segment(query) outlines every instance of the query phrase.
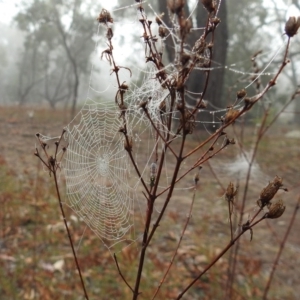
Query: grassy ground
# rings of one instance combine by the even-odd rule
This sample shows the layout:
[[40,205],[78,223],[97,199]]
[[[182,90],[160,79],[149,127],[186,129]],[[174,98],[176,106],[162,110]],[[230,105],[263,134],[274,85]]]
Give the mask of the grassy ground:
[[[28,108],[0,108],[0,286],[1,299],[83,299],[81,288],[60,214],[52,178],[33,154],[36,146],[35,133],[39,132],[51,136],[59,135],[64,125],[68,122],[64,111],[35,110]],[[259,171],[252,176],[246,210],[252,214],[259,191],[276,175],[282,177],[289,192],[278,194],[285,200],[286,211],[282,218],[263,222],[254,232],[253,239],[250,243],[250,235],[246,234],[242,239],[236,279],[234,287],[234,299],[260,299],[281,241],[300,193],[299,150],[299,140],[284,137],[286,133],[295,128],[291,126],[285,127],[279,125],[268,132],[260,144],[257,159]],[[242,195],[244,175],[233,170],[232,166],[237,159],[237,147],[233,147],[223,152],[211,164],[211,168],[205,165],[201,174],[200,186],[197,191],[193,214],[177,258],[157,299],[173,299],[184,286],[228,243],[229,235],[228,212],[222,196],[223,191],[213,174],[217,176],[220,182],[226,187],[230,181],[240,180],[239,199]],[[75,245],[80,244],[78,255],[89,294],[91,299],[131,299],[131,293],[119,276],[112,257],[99,238],[81,222],[77,220],[75,214],[66,207],[67,214]],[[175,196],[161,227],[149,250],[142,282],[142,293],[139,299],[150,299],[166,268],[180,236],[186,217],[193,191],[188,191],[181,195]],[[298,232],[300,221],[298,217],[285,246],[285,250],[280,260],[271,290],[269,299],[297,299],[300,293],[299,248],[300,238]],[[227,278],[228,256],[225,256],[191,291],[184,299],[222,299]],[[117,253],[121,269],[128,281],[133,284],[135,277],[139,243],[137,242]],[[254,129],[250,127],[245,130],[244,145],[252,146]],[[190,147],[196,144],[197,140],[189,140]],[[232,128],[227,133],[233,136]],[[60,179],[63,191],[63,178]],[[203,133],[199,132],[198,141]],[[137,218],[141,218],[137,212]]]

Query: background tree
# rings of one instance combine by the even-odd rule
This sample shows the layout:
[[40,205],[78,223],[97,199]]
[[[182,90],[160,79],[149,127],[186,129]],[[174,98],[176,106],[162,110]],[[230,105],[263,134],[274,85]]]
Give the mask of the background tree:
[[49,0],[38,1],[36,0],[29,4],[23,4],[23,9],[15,18],[20,29],[25,30],[27,44],[29,39],[33,40],[36,54],[44,61],[43,67],[44,93],[44,98],[54,107],[57,102],[67,99],[70,96],[72,100],[71,114],[74,115],[78,99],[79,88],[81,77],[89,72],[89,57],[94,45],[92,38],[94,33],[95,15],[91,15],[89,8],[83,0],[63,0],[59,1]]
[[[224,100],[223,99],[223,85],[225,72],[223,67],[218,68],[225,65],[226,61],[228,42],[227,14],[226,1],[222,1],[218,15],[223,25],[216,29],[212,40],[215,44],[214,50],[212,58],[212,63],[211,67],[216,67],[210,74],[209,84],[205,92],[204,99],[208,100],[208,110],[223,107]],[[206,75],[202,70],[195,70],[188,82],[187,88],[193,93],[202,93],[205,87]],[[193,27],[198,28],[204,28],[206,24],[208,15],[201,3],[197,5],[195,13],[195,20],[190,18]],[[172,28],[172,24],[169,19],[168,3],[174,2],[176,0],[164,1],[158,1],[159,12],[165,14],[164,20],[169,27]],[[190,32],[187,38],[188,45],[194,45],[196,40],[200,38],[200,34],[201,30],[195,30]],[[167,42],[168,46],[167,49],[169,61],[172,61],[172,57],[174,57],[174,46]],[[187,1],[185,5],[185,17],[189,17],[192,7],[191,2]],[[208,114],[201,114],[201,118],[200,121],[211,121],[211,116]],[[190,101],[195,101],[195,97],[191,93],[190,97]],[[218,88],[214,87],[218,86]]]

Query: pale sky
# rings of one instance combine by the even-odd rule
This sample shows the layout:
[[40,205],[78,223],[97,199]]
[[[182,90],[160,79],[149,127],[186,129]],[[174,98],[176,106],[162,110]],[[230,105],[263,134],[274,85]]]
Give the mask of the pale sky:
[[9,23],[15,14],[17,13],[18,9],[16,6],[18,2],[17,0],[0,0],[0,17],[1,23],[9,24]]

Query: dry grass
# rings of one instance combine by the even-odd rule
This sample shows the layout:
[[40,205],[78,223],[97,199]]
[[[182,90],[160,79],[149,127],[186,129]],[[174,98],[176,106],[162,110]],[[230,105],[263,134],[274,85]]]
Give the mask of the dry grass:
[[[66,121],[64,111],[35,110],[32,118],[26,113],[32,109],[12,107],[8,108],[1,107],[0,114],[1,162],[0,160],[1,188],[0,196],[1,206],[0,291],[2,299],[81,299],[82,290],[75,269],[68,242],[59,211],[52,180],[33,155],[35,140],[34,133],[38,131],[51,135],[58,135]],[[234,286],[234,299],[260,299],[276,254],[300,191],[298,164],[300,156],[298,149],[299,140],[286,138],[283,134],[294,128],[281,126],[270,131],[260,145],[257,161],[266,178],[252,181],[247,207],[250,214],[254,211],[257,194],[276,173],[284,178],[284,182],[290,191],[284,197],[287,208],[283,218],[265,221],[255,230],[252,242],[248,233],[242,238],[241,249],[238,261],[237,280]],[[225,245],[230,235],[226,203],[222,199],[223,191],[213,177],[210,168],[205,165],[197,193],[193,214],[177,258],[158,299],[172,299]],[[90,299],[130,299],[132,294],[118,275],[112,257],[95,235],[80,222],[76,222],[72,212],[66,209],[75,244],[83,237],[78,255],[89,294]],[[141,299],[149,299],[169,261],[180,235],[186,215],[184,208],[191,199],[191,191],[186,197],[174,198],[160,229],[149,249],[143,276],[147,278],[141,287]],[[270,293],[269,299],[296,299],[299,294],[299,236],[297,230],[300,225],[299,217],[297,218],[280,261]],[[222,294],[226,280],[228,261],[225,255],[209,273],[198,282],[194,288],[184,299],[222,299]],[[129,282],[133,282],[136,270],[137,246],[133,245],[118,254],[120,266]],[[235,159],[235,148],[222,152],[214,166],[215,172],[225,186],[233,179],[227,176],[224,164]],[[252,128],[246,128],[246,142],[251,144]],[[197,141],[191,140],[189,146],[193,147]]]

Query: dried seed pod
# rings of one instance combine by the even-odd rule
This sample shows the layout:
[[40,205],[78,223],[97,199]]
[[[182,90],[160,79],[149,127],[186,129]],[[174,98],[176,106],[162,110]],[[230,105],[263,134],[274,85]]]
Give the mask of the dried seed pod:
[[235,110],[232,108],[230,108],[227,112],[224,118],[222,118],[222,122],[223,120],[224,124],[228,124],[229,123],[233,120],[235,120],[238,116],[240,112],[241,111]]
[[231,182],[230,182],[226,190],[225,195],[225,200],[229,202],[233,202],[235,196],[236,196],[238,189],[236,188],[235,187],[233,183]]
[[262,190],[259,200],[257,202],[258,206],[262,208],[267,205],[268,205],[279,189],[283,189],[286,191],[288,190],[284,188],[283,187],[282,180],[283,179],[277,176]]
[[120,90],[124,90],[124,91],[128,90],[129,86],[127,84],[126,85],[124,81],[120,86]]
[[195,44],[192,49],[193,52],[199,55],[203,53],[206,48],[206,43],[203,37],[200,37],[200,39],[196,40]]
[[113,19],[110,14],[106,9],[102,9],[97,19],[98,22],[103,24],[107,25],[108,21],[110,23],[113,23]]
[[161,14],[157,16],[156,16],[155,20],[156,22],[159,26],[163,24],[162,21],[162,19],[164,15],[164,13]]
[[167,36],[167,32],[168,33],[166,28],[162,26],[159,26],[159,28],[158,33],[161,38],[165,38]]
[[283,214],[285,210],[285,206],[284,206],[282,198],[275,203],[270,205],[269,207],[269,211],[270,212],[266,213],[266,218],[268,218],[273,219],[278,218]]
[[237,94],[237,98],[240,99],[244,98],[247,94],[245,89],[242,89],[238,91]]
[[285,30],[286,34],[290,37],[293,37],[297,32],[300,26],[300,17],[296,18],[295,16],[291,16],[288,20],[285,25]]

